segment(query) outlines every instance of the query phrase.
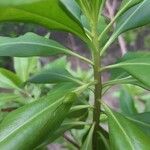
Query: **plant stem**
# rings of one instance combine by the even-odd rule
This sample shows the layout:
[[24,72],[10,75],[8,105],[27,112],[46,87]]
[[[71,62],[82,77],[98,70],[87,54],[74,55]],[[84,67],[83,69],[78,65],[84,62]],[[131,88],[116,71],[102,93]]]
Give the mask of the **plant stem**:
[[[95,57],[95,61],[93,62],[95,62],[94,71],[94,79],[98,82],[95,84],[94,97],[94,107],[93,118],[93,122],[95,122],[95,127],[93,135],[93,150],[97,150],[98,149],[97,144],[98,146],[98,141],[99,143],[97,136],[98,138],[99,125],[100,109],[100,104],[102,89],[101,79],[100,74],[98,70],[100,63],[100,57]],[[98,54],[97,56],[99,56]]]
[[100,45],[99,43],[97,31],[97,24],[95,21],[92,26],[92,30],[93,36],[92,40],[93,48],[93,60],[94,64],[93,68],[94,72],[94,80],[96,81],[94,93],[94,104],[93,119],[93,123],[95,123],[95,126],[93,136],[92,147],[93,145],[93,150],[97,150],[99,149],[98,145],[99,145],[98,135],[99,129],[99,119],[101,111],[100,109],[101,105],[100,102],[102,94],[102,88],[101,73],[100,74],[99,69],[101,65],[101,58],[99,54]]

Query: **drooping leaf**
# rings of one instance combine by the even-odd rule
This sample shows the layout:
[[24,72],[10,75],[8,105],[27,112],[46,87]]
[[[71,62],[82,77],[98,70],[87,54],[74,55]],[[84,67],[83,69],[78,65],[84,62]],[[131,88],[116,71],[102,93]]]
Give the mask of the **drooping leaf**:
[[146,135],[136,124],[128,119],[122,115],[118,113],[111,110],[108,106],[104,105],[106,111],[109,119],[109,125],[110,139],[111,149],[114,150],[149,150],[149,142],[150,136]]
[[[0,22],[5,21],[13,21],[26,22],[30,22],[34,23],[39,24],[48,28],[48,29],[61,30],[71,32],[77,35],[81,38],[85,40],[87,40],[87,38],[86,38],[83,30],[79,22],[67,12],[65,10],[60,3],[60,1],[58,0],[33,0],[29,1],[7,0],[1,0],[0,3]],[[61,18],[60,16],[61,14]]]
[[6,69],[2,68],[0,68],[0,87],[3,88],[14,89],[18,89],[21,85],[22,82],[21,81],[19,77],[14,73]]
[[90,129],[88,134],[81,148],[81,150],[92,150],[92,140],[94,128],[95,125],[93,124]]
[[127,116],[127,118],[137,124],[137,127],[138,125],[140,129],[146,134],[150,136],[150,112],[147,112],[143,113],[132,115]]
[[2,37],[0,37],[0,56],[20,57],[24,57],[41,56],[50,56],[60,54],[70,54],[71,52],[71,51],[67,49],[63,46],[57,42],[53,40],[50,40],[41,36],[37,35],[33,33],[28,33],[24,35],[16,38]]
[[[120,79],[120,78],[124,78],[130,76],[131,76],[137,80],[133,81],[133,84],[136,84],[144,88],[144,85],[146,89],[150,89],[150,84],[149,80],[150,74],[150,58],[149,60],[150,53],[148,52],[142,53],[138,52],[140,53],[130,53],[126,55],[121,59],[119,61],[117,64],[115,64],[112,70],[113,74],[112,73],[113,78]],[[132,85],[132,82],[131,83]]]
[[34,57],[30,58],[21,58],[15,57],[14,60],[14,66],[16,74],[20,77],[23,82],[25,82],[29,77],[29,76],[39,70],[37,70],[37,69],[39,65],[38,60],[39,59]]
[[0,146],[1,150],[7,150],[11,148],[11,149],[20,150],[32,149],[36,147],[46,139],[49,133],[50,132],[55,131],[61,124],[68,112],[72,104],[72,103],[76,97],[75,94],[71,93],[69,95],[69,92],[63,93],[60,89],[63,87],[59,87],[54,90],[47,96],[35,102],[26,105],[9,114],[3,121],[0,126]]

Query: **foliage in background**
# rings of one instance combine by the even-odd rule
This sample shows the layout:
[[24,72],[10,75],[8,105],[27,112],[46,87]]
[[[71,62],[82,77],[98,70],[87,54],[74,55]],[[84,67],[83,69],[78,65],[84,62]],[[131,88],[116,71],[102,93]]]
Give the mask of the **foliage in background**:
[[[119,35],[129,30],[146,25],[150,23],[150,0],[124,0],[116,15],[108,24],[102,16],[105,1],[101,0],[95,0],[91,1],[85,0],[50,0],[28,0],[24,1],[18,0],[0,0],[0,22],[8,21],[29,22],[39,24],[51,30],[65,31],[73,34],[79,37],[86,45],[90,49],[91,59],[86,58],[59,43],[54,40],[32,33],[28,33],[17,37],[0,37],[0,56],[5,56],[14,57],[14,67],[15,73],[4,68],[0,68],[0,86],[5,89],[11,89],[9,93],[2,93],[1,107],[2,117],[0,127],[0,149],[4,150],[11,149],[17,150],[38,149],[44,148],[47,144],[51,143],[63,135],[63,139],[67,140],[67,145],[68,149],[98,150],[100,149],[107,150],[111,149],[116,150],[149,150],[150,129],[149,122],[149,112],[145,112],[146,109],[139,113],[138,108],[134,103],[134,94],[129,91],[134,90],[128,84],[135,85],[148,91],[150,90],[150,83],[149,79],[150,71],[150,54],[148,51],[144,52],[136,52],[128,53],[115,63],[106,66],[102,64],[102,59],[106,51]],[[71,70],[65,56],[45,66],[40,66],[37,56],[53,56],[55,55],[64,55],[77,57],[90,66],[89,71],[84,71],[79,68],[75,71]],[[120,113],[111,109],[103,100],[103,97],[112,86],[119,84],[127,84],[120,91]],[[102,77],[102,73],[109,70],[111,73],[111,77],[108,81],[103,82]],[[115,22],[115,27],[109,38],[109,31]],[[105,125],[108,125],[110,131],[105,130]],[[146,100],[139,95],[140,99]],[[69,134],[64,134],[67,130]]]

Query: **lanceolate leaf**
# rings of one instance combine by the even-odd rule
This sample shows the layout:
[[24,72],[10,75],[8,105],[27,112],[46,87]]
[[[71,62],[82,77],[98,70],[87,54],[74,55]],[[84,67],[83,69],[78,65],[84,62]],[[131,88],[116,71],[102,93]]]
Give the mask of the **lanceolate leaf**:
[[95,125],[93,124],[90,129],[85,141],[84,142],[81,148],[81,150],[91,150],[92,148],[92,140],[94,128]]
[[130,8],[139,3],[143,1],[144,0],[123,0],[121,6],[120,10],[121,9],[125,10],[123,11],[121,12],[123,13],[129,9]]
[[78,84],[82,84],[82,82],[78,79],[71,75],[67,70],[65,65],[67,64],[66,60],[67,59],[63,57],[63,58],[56,60],[51,64],[49,64],[49,65],[44,68],[46,69],[44,69],[35,75],[30,78],[29,81],[29,82],[34,83],[51,83],[68,82],[73,82]]
[[[134,4],[137,2],[135,1],[132,3],[130,4],[133,4],[128,6],[130,6],[129,9],[128,9],[117,19],[116,23],[116,27],[114,32],[110,39],[109,39],[107,43],[103,49],[101,53],[102,54],[108,47],[111,43],[113,43],[116,38],[122,33],[129,30],[146,25],[150,23],[150,8],[149,10],[150,5],[150,1],[148,0],[144,0],[142,1],[136,5],[132,5]],[[134,7],[131,7],[132,6]]]
[[112,37],[116,37],[120,34],[128,30],[132,29],[146,25],[150,23],[150,8],[149,10],[150,5],[150,1],[148,0],[143,0],[142,2],[132,7],[125,12],[124,13],[118,20],[117,22],[115,31]]
[[56,132],[49,133],[49,135],[47,139],[45,140],[47,141],[45,141],[40,145],[35,149],[37,150],[43,147],[44,146],[45,146],[51,143],[57,139],[58,138],[62,136],[63,136],[64,133],[69,130],[75,127],[78,127],[86,125],[83,123],[85,122],[73,122],[71,119],[70,123],[68,122],[67,124],[67,121],[62,124],[58,129],[59,130],[54,131]]
[[[68,112],[76,96],[72,93],[62,96],[62,91],[58,89],[58,92],[57,90],[53,90],[53,92],[47,96],[38,101],[26,105],[9,114],[3,121],[0,126],[0,146],[1,150],[6,150],[13,149],[18,150],[23,149],[21,150],[33,149],[46,139],[49,133],[50,132],[55,131],[61,124]],[[58,95],[60,96],[59,92],[60,94],[61,92],[61,98],[58,99]]]
[[[136,84],[143,87],[146,86],[145,88],[146,88],[150,89],[150,84],[149,80],[150,76],[150,58],[149,60],[150,53],[142,53],[138,52],[140,53],[130,53],[124,56],[119,62],[119,63],[112,65],[112,71],[116,73],[112,76],[119,78],[124,77],[128,77],[130,75],[141,83],[142,83],[141,85],[137,82],[135,80],[135,84]],[[143,83],[144,85],[142,85]]]
[[14,73],[10,71],[3,68],[0,68],[0,87],[3,88],[14,89],[18,89],[21,84],[21,81],[18,76]]
[[122,115],[118,113],[111,110],[108,106],[104,105],[109,118],[109,123],[110,139],[111,149],[114,150],[149,150],[149,142],[150,136],[147,135],[142,132],[138,126],[128,119]]
[[4,56],[19,57],[23,57],[40,56],[48,56],[60,54],[70,54],[71,52],[71,51],[67,49],[63,46],[57,42],[52,40],[50,40],[41,36],[37,35],[33,33],[28,33],[24,35],[16,38],[2,37],[0,37],[0,56]]
[[0,3],[0,21],[13,21],[30,22],[34,23],[39,24],[46,27],[50,29],[54,29],[66,31],[71,32],[77,35],[83,39],[86,40],[86,38],[83,30],[80,24],[75,18],[70,16],[61,5],[59,0],[33,0],[29,1],[7,0],[1,0]]

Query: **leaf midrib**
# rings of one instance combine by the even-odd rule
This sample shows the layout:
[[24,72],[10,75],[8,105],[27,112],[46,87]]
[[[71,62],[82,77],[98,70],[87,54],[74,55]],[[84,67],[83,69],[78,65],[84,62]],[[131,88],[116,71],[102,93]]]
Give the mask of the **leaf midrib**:
[[18,9],[20,8],[12,7],[15,9],[21,11],[23,11],[32,15],[46,19],[49,23],[49,20],[51,22],[58,23],[56,24],[60,25],[64,27],[65,30],[66,28],[67,27],[71,32],[75,32],[78,36],[79,35],[77,31],[75,30],[71,30],[73,29],[68,26],[66,26],[66,25],[59,22],[55,20],[49,18],[36,13],[31,12],[23,9]]
[[[5,139],[6,141],[6,137],[7,138],[16,132],[18,131],[16,130],[18,130],[24,126],[29,123],[37,117],[43,113],[56,104],[60,102],[63,98],[59,99],[59,100],[55,102],[51,105],[41,111],[32,117],[28,120],[23,123],[23,124],[19,126],[14,130],[7,135],[5,136],[1,139],[0,138],[0,143],[4,141]],[[58,107],[59,107],[59,106],[58,105]]]
[[149,124],[145,122],[143,122],[139,120],[129,117],[126,117],[130,120],[136,122],[142,125],[146,126],[150,128],[150,124]]
[[40,43],[34,42],[8,42],[10,43],[6,42],[2,44],[0,44],[0,47],[8,46],[19,45],[27,44],[28,45],[33,45],[37,46],[35,45],[46,47],[57,49],[58,49],[67,53],[68,53],[69,50],[66,49],[62,47],[53,46],[49,44],[45,44],[38,42]]
[[128,22],[135,14],[144,4],[147,0],[144,1],[140,3],[142,4],[139,3],[139,6],[137,8],[128,18],[120,27],[114,35],[113,37],[117,37],[115,36],[119,34],[117,33],[120,33],[121,30]]
[[122,127],[122,126],[114,115],[109,109],[106,105],[107,109],[113,118],[114,120],[117,124],[120,129],[124,135],[130,146],[132,150],[134,150],[134,146],[133,148],[131,141],[130,143],[130,138],[126,133],[126,132]]
[[60,77],[68,79],[79,84],[81,84],[83,83],[79,80],[77,80],[70,76],[69,78],[69,74],[67,75],[63,74],[65,75],[61,74],[60,74],[56,72],[55,73],[53,72],[51,73],[43,73],[38,75],[47,75],[48,74],[60,76]]

